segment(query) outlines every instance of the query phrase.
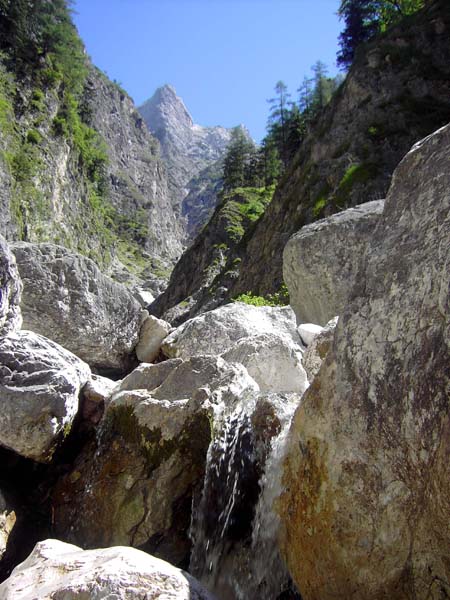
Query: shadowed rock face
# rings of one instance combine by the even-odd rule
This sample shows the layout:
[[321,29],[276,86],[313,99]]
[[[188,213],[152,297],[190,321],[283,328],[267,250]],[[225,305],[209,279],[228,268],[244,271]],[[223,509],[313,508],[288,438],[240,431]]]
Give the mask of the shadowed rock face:
[[305,600],[330,600],[334,598],[382,599],[445,598],[450,594],[449,570],[450,517],[448,465],[450,450],[449,391],[450,387],[450,304],[450,209],[450,125],[417,144],[396,169],[385,207],[337,329],[334,344],[294,418],[284,476],[285,491],[279,507],[284,523],[282,548],[292,574]]

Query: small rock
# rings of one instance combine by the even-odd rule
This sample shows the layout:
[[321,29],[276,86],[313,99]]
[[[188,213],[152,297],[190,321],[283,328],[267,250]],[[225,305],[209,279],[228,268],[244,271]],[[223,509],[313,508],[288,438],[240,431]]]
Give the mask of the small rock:
[[320,369],[321,365],[332,345],[336,328],[338,321],[338,317],[334,317],[324,328],[321,328],[321,332],[316,335],[306,349],[303,355],[303,365],[310,383],[312,382]]
[[298,330],[301,339],[305,346],[309,346],[315,337],[323,331],[323,327],[312,323],[306,323],[299,325]]
[[83,389],[83,399],[81,413],[84,420],[90,421],[94,425],[98,424],[102,417],[105,409],[108,405],[110,397],[114,389],[118,386],[118,382],[113,381],[100,375],[92,374],[91,378],[86,384]]
[[0,559],[2,558],[5,552],[10,534],[16,522],[16,514],[15,512],[6,500],[2,492],[0,490]]
[[172,328],[169,323],[150,314],[143,322],[140,330],[138,343],[135,349],[138,360],[147,363],[151,363],[158,356],[162,342],[170,332]]

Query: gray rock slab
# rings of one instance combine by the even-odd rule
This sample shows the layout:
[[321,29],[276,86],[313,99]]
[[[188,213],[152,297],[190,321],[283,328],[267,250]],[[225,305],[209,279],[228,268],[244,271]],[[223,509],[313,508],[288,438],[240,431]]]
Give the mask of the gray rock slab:
[[207,355],[219,355],[228,350],[238,341],[247,338],[265,334],[270,334],[283,337],[297,344],[301,341],[296,330],[295,315],[290,307],[258,307],[239,302],[233,302],[193,318],[180,326],[167,337],[162,346],[162,350],[167,356],[184,358],[200,354]]

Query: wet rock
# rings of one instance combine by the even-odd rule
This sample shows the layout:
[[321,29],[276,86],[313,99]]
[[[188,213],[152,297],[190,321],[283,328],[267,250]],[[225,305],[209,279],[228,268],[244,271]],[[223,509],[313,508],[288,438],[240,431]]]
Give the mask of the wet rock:
[[323,326],[336,315],[341,314],[346,304],[348,296],[358,270],[361,257],[363,256],[383,209],[384,201],[379,200],[366,203],[305,226],[292,236],[286,245],[283,255],[283,273],[286,284],[289,290],[290,302],[299,323],[315,323]]
[[42,599],[58,598],[76,600],[84,600],[88,598],[113,598],[117,600],[136,600],[144,598],[163,598],[169,600],[213,600],[212,596],[190,575],[161,560],[132,548],[119,547],[94,550],[83,550],[79,547],[56,540],[47,540],[38,543],[31,554],[24,562],[17,566],[9,578],[0,587],[0,597],[4,600],[33,600],[38,597]]
[[[207,356],[182,361],[178,359],[155,365],[142,365],[119,385],[119,389],[113,396],[103,421],[96,443],[89,444],[76,460],[72,471],[58,485],[53,498],[55,529],[58,535],[87,547],[105,546],[118,544],[138,547],[179,565],[188,566],[191,544],[188,533],[193,499],[203,482],[207,451],[211,438],[212,407],[236,402],[247,393],[257,393],[258,387],[241,365],[228,365],[222,358]],[[134,381],[139,389],[128,390]]]
[[200,354],[209,355],[219,355],[233,347],[235,343],[243,339],[265,334],[270,334],[288,339],[297,345],[300,340],[296,330],[295,317],[290,307],[258,307],[239,302],[234,302],[193,318],[179,327],[168,336],[162,346],[163,352],[170,357],[179,357],[183,358]]
[[450,372],[450,294],[450,173],[448,167],[450,152],[450,125],[416,144],[396,169],[383,214],[373,235],[346,308],[339,320],[333,347],[294,417],[284,475],[285,492],[279,505],[284,525],[282,548],[291,572],[305,600],[356,597],[361,600],[427,598],[436,600],[450,596],[449,570],[450,518],[448,463],[450,452]]
[[2,409],[0,413],[0,444],[25,457],[44,462],[49,460],[62,433],[70,430],[71,424],[78,410],[79,392],[90,376],[89,367],[74,355],[57,344],[37,334],[27,331],[20,331],[0,339],[0,395],[2,402]]
[[97,425],[100,421],[108,404],[113,391],[117,387],[118,383],[112,380],[92,373],[91,377],[85,385],[82,391],[82,396],[81,415],[83,420],[91,422],[93,425]]
[[45,336],[66,348],[103,374],[125,370],[130,365],[130,356],[138,340],[141,323],[141,308],[139,304],[125,287],[102,274],[93,261],[59,246],[48,244],[32,244],[24,242],[11,244],[24,286],[21,305],[25,328]]
[[162,341],[165,339],[172,329],[171,325],[165,321],[149,314],[145,319],[142,324],[139,335],[139,340],[135,350],[138,360],[142,362],[150,363],[157,358],[160,350]]
[[22,285],[14,256],[11,252],[4,238],[0,234],[0,335],[6,335],[21,328],[22,322],[20,307],[22,289]]
[[314,337],[303,354],[302,361],[303,366],[307,374],[308,380],[311,383],[318,372],[322,363],[332,346],[335,331],[338,321],[338,317],[335,317]]

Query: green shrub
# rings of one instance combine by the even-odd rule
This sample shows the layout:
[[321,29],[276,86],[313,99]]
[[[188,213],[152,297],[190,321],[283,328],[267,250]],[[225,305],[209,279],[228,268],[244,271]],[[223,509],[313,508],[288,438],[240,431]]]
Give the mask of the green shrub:
[[327,203],[327,201],[325,197],[321,197],[316,200],[316,201],[312,210],[314,218],[318,218],[321,214]]
[[28,143],[39,145],[42,140],[42,136],[39,131],[35,129],[30,129],[27,133],[26,139]]
[[232,300],[236,302],[243,302],[250,305],[257,306],[283,306],[289,304],[289,294],[286,285],[283,283],[279,290],[273,294],[269,294],[265,297],[256,295],[249,291],[247,293],[239,295]]

